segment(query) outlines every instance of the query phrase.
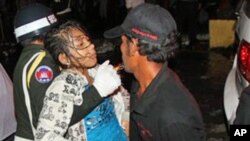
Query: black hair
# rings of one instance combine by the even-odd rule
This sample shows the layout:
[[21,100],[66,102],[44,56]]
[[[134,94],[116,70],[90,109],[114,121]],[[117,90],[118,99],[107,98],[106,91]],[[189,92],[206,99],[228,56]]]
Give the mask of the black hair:
[[[137,38],[138,40],[138,43],[139,53],[144,56],[147,56],[147,58],[149,61],[153,61],[158,63],[162,63],[166,62],[169,58],[173,57],[175,53],[175,50],[178,46],[177,39],[177,35],[178,35],[176,31],[174,31],[170,33],[165,40],[165,43],[159,44],[154,44],[150,42],[143,40]],[[127,34],[128,41],[131,42],[132,38],[136,38],[137,37],[135,37],[128,35]]]
[[68,57],[69,56],[71,55],[68,48],[71,46],[72,42],[69,38],[69,31],[74,28],[76,28],[83,32],[87,37],[88,35],[84,27],[81,26],[79,22],[75,21],[68,21],[64,23],[57,28],[52,29],[51,31],[47,33],[44,43],[45,43],[45,47],[50,53],[56,62],[62,66],[62,67],[66,67],[63,63],[62,65],[58,59],[58,57],[61,53],[65,53]]
[[104,61],[109,60],[110,60],[110,65],[111,63],[114,67],[115,66],[122,62],[121,57],[121,55],[120,48],[114,44],[110,41],[106,39],[102,39],[95,42],[96,47],[97,59],[99,64],[102,64]]
[[27,46],[32,44],[32,42],[38,40],[43,42],[45,37],[45,34],[41,34],[36,36],[35,36],[31,38],[24,40],[20,42],[22,46]]

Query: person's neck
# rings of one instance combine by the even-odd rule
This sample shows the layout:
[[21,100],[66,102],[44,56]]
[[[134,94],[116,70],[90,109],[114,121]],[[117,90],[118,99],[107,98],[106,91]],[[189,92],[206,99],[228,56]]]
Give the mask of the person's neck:
[[142,61],[139,62],[141,63],[139,63],[137,68],[134,73],[135,78],[136,78],[139,83],[139,85],[138,96],[142,96],[144,93],[147,87],[149,86],[153,79],[154,79],[161,69],[163,65],[163,64],[160,63],[150,62],[146,60]]
[[90,84],[94,83],[93,82],[93,78],[90,76],[87,68],[83,68],[85,69],[79,69],[77,70],[81,72],[81,74],[83,74],[85,76],[89,83]]
[[35,40],[30,43],[34,45],[39,45],[44,46],[44,42],[40,40]]

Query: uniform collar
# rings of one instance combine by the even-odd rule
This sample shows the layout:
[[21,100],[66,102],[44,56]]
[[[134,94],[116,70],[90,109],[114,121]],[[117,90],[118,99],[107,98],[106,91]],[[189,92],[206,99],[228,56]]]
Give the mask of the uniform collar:
[[27,50],[44,50],[45,49],[43,45],[33,44],[32,44],[25,46],[24,49]]

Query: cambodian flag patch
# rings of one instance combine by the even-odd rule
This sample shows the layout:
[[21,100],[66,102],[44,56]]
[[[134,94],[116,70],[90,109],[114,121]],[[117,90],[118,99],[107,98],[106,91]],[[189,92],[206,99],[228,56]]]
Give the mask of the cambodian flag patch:
[[41,66],[37,68],[35,74],[36,80],[41,83],[47,83],[52,80],[53,76],[53,72],[51,68],[47,66]]

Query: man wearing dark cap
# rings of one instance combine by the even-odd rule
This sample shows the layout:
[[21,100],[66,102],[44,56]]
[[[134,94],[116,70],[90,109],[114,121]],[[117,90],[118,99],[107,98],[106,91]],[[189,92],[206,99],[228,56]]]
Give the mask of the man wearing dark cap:
[[131,95],[130,130],[130,141],[201,141],[205,140],[204,126],[199,108],[194,98],[181,82],[176,74],[168,66],[167,60],[172,54],[177,47],[176,38],[177,30],[175,21],[169,12],[159,6],[145,3],[131,10],[121,25],[105,32],[104,35],[107,38],[112,38],[121,37],[122,42],[120,46],[124,65],[127,72],[133,73],[137,81],[132,87]]
[[[38,118],[43,106],[43,102],[46,91],[52,81],[60,72],[59,68],[49,53],[44,47],[44,40],[46,33],[56,26],[58,24],[58,20],[49,8],[39,3],[32,3],[20,9],[15,16],[14,25],[15,34],[17,41],[21,43],[24,47],[15,68],[13,80],[14,84],[15,112],[16,112],[17,126],[15,141],[30,141],[34,140],[34,136],[38,121]],[[83,103],[78,106],[74,106],[74,111],[73,116],[75,117],[70,124],[71,125],[79,121],[84,117],[97,105],[104,99],[102,98],[112,93],[120,84],[114,82],[114,85],[110,85],[115,79],[119,79],[118,76],[112,75],[114,74],[107,69],[112,66],[108,64],[104,64],[101,68],[103,70],[99,72],[102,77],[99,78],[97,84],[90,86],[89,90],[84,92],[82,95]],[[49,99],[56,101],[58,97],[58,93],[51,93]],[[97,78],[93,78],[97,81]],[[67,90],[66,86],[64,90]]]

